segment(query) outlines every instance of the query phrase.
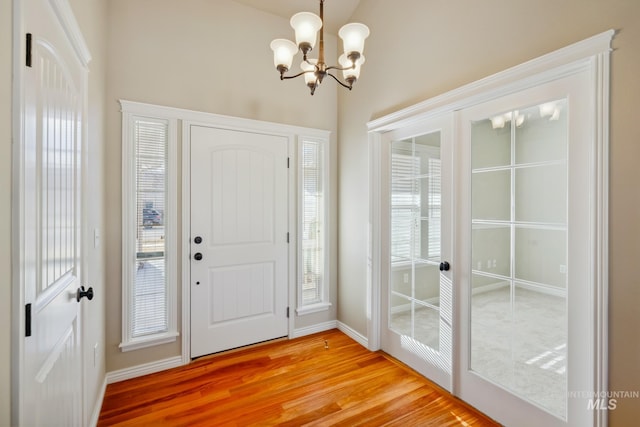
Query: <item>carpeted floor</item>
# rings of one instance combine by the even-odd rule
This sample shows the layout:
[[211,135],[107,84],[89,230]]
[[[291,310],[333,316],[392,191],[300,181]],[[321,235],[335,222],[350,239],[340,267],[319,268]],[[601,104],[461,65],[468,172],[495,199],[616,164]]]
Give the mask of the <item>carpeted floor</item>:
[[[474,371],[488,380],[528,400],[555,415],[564,417],[566,412],[566,351],[567,335],[566,302],[564,298],[517,287],[512,297],[509,286],[472,295],[472,349],[471,366]],[[415,309],[415,328],[413,337],[437,350],[439,338],[438,330],[439,314],[437,310],[426,308]],[[391,327],[398,332],[411,336],[411,318],[409,310],[392,314]]]

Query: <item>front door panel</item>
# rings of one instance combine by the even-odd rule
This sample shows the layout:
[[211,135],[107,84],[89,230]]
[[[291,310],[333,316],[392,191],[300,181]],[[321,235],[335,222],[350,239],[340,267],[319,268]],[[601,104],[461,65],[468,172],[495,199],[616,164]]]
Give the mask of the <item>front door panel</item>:
[[287,335],[288,247],[287,239],[288,173],[287,164],[288,140],[284,137],[213,128],[193,125],[191,129],[191,275],[192,358],[199,356]]

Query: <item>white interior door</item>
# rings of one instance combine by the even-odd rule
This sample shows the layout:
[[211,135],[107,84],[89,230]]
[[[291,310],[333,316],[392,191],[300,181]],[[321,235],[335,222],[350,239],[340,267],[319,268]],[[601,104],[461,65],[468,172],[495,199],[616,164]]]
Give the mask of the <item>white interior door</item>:
[[461,311],[457,391],[461,398],[508,426],[592,426],[597,415],[585,399],[570,395],[572,391],[593,391],[595,386],[595,336],[592,299],[594,283],[591,249],[594,241],[591,217],[594,187],[590,114],[591,108],[589,71],[570,76],[463,110],[460,114],[460,206],[457,225],[460,241],[457,252]]
[[82,237],[81,171],[83,166],[82,139],[84,92],[86,73],[49,2],[42,0],[23,1],[24,27],[31,35],[31,64],[24,67],[24,109],[23,113],[24,139],[21,146],[22,158],[21,190],[23,222],[20,253],[27,322],[30,326],[25,327],[22,393],[20,425],[55,425],[82,426],[82,396],[79,304],[76,295],[81,275]]
[[382,216],[383,228],[389,231],[385,237],[389,244],[382,244],[384,261],[381,304],[381,347],[387,352],[447,389],[451,389],[452,307],[452,280],[450,268],[452,249],[452,192],[451,115],[422,122],[414,126],[387,133],[382,139],[383,155],[382,163],[386,173],[383,207],[389,214]]
[[191,356],[195,357],[288,335],[287,307],[288,289],[288,141],[286,137],[192,125],[190,129],[191,155]]

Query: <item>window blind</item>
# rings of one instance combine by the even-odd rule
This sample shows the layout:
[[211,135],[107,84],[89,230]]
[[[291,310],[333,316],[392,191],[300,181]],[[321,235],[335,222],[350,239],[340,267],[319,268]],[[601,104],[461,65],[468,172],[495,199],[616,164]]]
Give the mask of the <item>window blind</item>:
[[410,260],[420,255],[420,180],[416,179],[420,168],[420,159],[408,154],[393,152],[391,159],[391,252],[392,262],[401,262]]
[[428,259],[439,259],[440,255],[441,225],[441,162],[439,158],[431,157],[434,153],[426,151],[417,151],[413,153],[406,149],[407,155],[397,151],[392,153],[391,160],[391,251],[392,263],[406,262],[417,258]]
[[427,257],[440,259],[441,251],[441,159],[430,157],[428,160],[429,184],[428,189],[428,240]]
[[167,163],[168,123],[164,120],[142,119],[136,118],[134,122],[135,168],[136,242],[134,280],[130,318],[130,336],[134,338],[168,331],[167,290],[165,246],[165,225],[164,216],[167,188]]
[[302,228],[302,236],[301,240],[302,246],[302,299],[302,306],[322,302],[322,291],[324,263],[324,249],[323,245],[324,239],[324,184],[323,167],[324,149],[321,143],[310,141],[303,141],[301,158],[302,164],[302,204],[301,208]]

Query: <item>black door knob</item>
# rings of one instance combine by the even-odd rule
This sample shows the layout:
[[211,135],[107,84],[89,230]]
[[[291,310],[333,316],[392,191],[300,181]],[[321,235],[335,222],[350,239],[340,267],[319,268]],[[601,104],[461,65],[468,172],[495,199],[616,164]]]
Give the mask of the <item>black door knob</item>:
[[92,287],[89,287],[85,292],[85,290],[84,286],[81,286],[81,287],[77,289],[76,298],[77,302],[81,302],[79,301],[84,297],[85,297],[89,300],[93,300],[94,293]]
[[203,243],[202,242],[202,237],[200,236],[196,236],[194,239],[194,243],[197,244]]
[[440,263],[439,269],[441,270],[439,271],[449,271],[450,269],[450,265],[447,261]]
[[200,254],[199,252],[194,254],[194,259],[198,261],[202,260],[203,257],[201,253]]

